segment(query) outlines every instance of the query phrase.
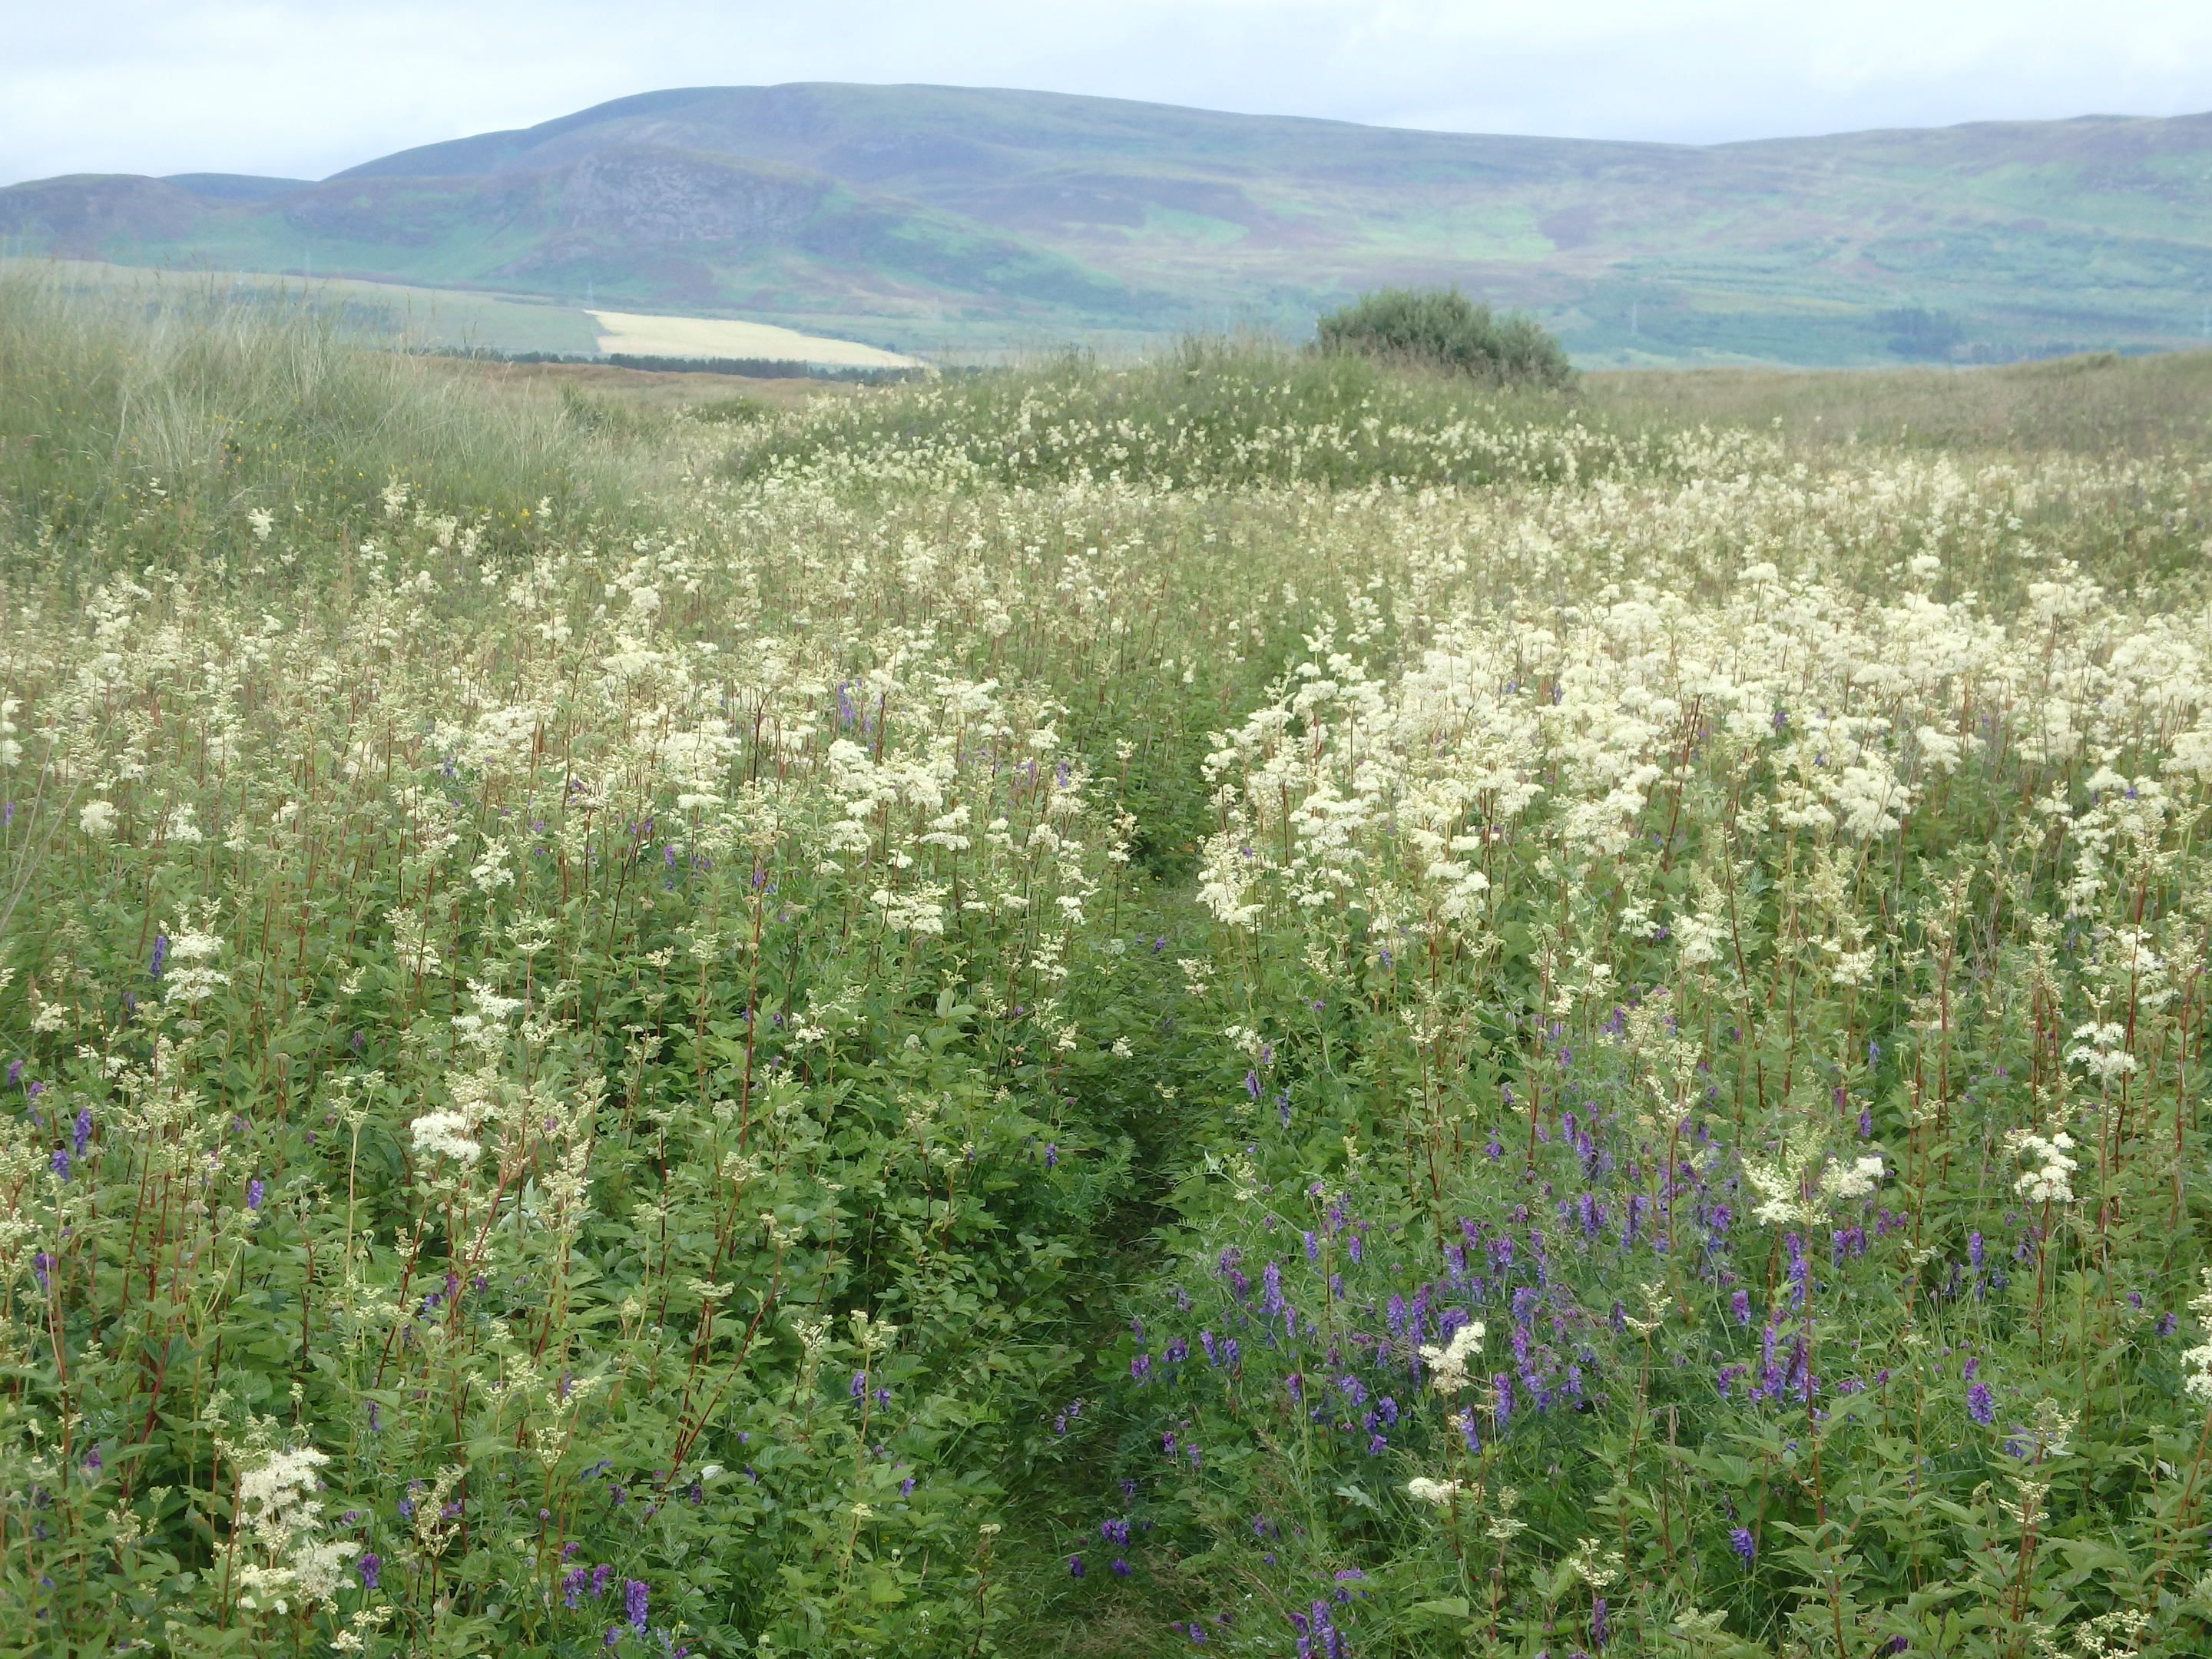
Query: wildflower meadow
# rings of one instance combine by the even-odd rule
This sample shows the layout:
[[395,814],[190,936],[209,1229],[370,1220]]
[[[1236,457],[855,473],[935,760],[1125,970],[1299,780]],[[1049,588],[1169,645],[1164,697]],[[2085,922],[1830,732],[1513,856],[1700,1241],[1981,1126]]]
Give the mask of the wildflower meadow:
[[2204,1110],[2212,799],[2212,447],[2204,435],[1988,438],[1663,411],[1602,386],[1519,392],[1389,365],[1214,343],[1121,369],[1076,362],[877,389],[781,414],[600,410],[344,344],[312,314],[100,307],[18,276],[0,295],[0,1654],[1159,1656],[2093,1659],[2212,1652],[2212,1120]]

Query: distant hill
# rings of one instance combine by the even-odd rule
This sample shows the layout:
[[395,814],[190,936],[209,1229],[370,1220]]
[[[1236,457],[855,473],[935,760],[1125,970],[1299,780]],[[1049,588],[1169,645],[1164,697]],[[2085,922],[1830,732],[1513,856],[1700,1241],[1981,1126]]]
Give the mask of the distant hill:
[[315,183],[228,175],[74,175],[0,189],[0,237],[15,248],[133,263],[337,275],[653,310],[739,315],[908,348],[1102,340],[1242,324],[1301,331],[1318,310],[1378,283],[1456,282],[1480,296],[1538,310],[1585,362],[2001,361],[2083,349],[2151,349],[2201,343],[2212,324],[2212,115],[2160,119],[2100,116],[1700,147],[1435,133],[1030,92],[933,87],[800,84],[649,92],[539,125],[399,152]]
[[190,173],[167,176],[161,182],[172,184],[198,196],[216,200],[264,202],[308,185],[313,181],[228,173]]

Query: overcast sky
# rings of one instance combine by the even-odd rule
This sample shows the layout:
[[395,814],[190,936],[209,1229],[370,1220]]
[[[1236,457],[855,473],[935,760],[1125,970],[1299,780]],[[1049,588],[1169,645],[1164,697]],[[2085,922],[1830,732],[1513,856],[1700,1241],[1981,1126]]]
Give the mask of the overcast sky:
[[1019,87],[1444,130],[1702,142],[1970,120],[2212,111],[2212,4],[2206,0],[0,0],[0,183],[73,172],[229,171],[312,178],[413,144],[532,123],[614,97],[662,87],[825,80]]

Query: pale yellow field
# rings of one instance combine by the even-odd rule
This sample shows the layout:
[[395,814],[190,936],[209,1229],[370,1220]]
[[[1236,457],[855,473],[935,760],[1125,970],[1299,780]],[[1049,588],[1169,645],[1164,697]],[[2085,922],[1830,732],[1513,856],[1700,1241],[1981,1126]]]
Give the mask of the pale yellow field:
[[379,343],[395,339],[420,346],[474,347],[501,351],[586,355],[594,351],[649,356],[765,359],[828,366],[896,368],[919,366],[916,359],[859,343],[761,323],[586,310],[535,296],[437,289],[362,280],[269,273],[171,270],[88,261],[0,258],[0,270],[35,264],[40,276],[86,289],[139,289],[155,294],[236,301],[248,295],[274,301],[284,295],[341,313],[348,331]]
[[602,328],[597,343],[601,352],[650,356],[781,360],[848,367],[902,368],[919,366],[916,359],[849,341],[815,337],[775,325],[733,320],[633,314],[595,310],[588,313]]

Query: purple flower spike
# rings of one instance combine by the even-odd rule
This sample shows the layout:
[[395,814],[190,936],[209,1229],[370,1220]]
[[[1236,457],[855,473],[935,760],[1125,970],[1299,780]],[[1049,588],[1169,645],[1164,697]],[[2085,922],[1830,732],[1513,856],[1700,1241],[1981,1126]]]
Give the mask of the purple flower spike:
[[382,1559],[374,1553],[367,1553],[360,1557],[357,1565],[364,1590],[374,1590],[377,1589]]
[[1966,1397],[1966,1406],[1970,1415],[1976,1423],[1986,1426],[1993,1422],[1996,1413],[1991,1394],[1986,1383],[1976,1382],[1968,1388]]
[[623,1603],[625,1614],[632,1628],[642,1633],[647,1625],[649,1589],[646,1581],[626,1578],[623,1588]]
[[1069,1576],[1073,1578],[1080,1579],[1085,1576],[1085,1570],[1083,1557],[1079,1554],[1071,1554],[1067,1559]]
[[1747,1567],[1752,1564],[1755,1553],[1755,1545],[1752,1532],[1747,1528],[1738,1527],[1729,1530],[1729,1547]]

